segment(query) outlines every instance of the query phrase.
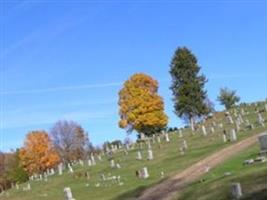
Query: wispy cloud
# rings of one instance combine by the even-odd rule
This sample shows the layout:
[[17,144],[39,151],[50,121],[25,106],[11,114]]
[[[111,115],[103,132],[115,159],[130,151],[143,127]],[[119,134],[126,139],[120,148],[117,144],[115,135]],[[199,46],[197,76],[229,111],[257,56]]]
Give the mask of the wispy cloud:
[[122,85],[122,82],[111,82],[111,83],[93,84],[87,84],[71,86],[52,87],[48,88],[29,89],[21,90],[2,91],[0,91],[0,95],[13,95],[30,94],[45,93],[56,92],[65,91],[78,90],[89,89],[100,88],[104,88],[118,86]]

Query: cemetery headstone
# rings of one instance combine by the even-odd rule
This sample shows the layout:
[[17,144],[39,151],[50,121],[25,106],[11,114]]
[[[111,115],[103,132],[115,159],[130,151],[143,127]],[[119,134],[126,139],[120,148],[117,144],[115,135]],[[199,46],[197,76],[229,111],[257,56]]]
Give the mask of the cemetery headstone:
[[141,170],[142,172],[142,178],[146,179],[149,178],[149,175],[147,167],[145,167]]
[[153,153],[152,149],[149,149],[148,152],[148,158],[146,159],[151,160],[153,160],[154,159],[153,154]]
[[140,151],[139,152],[138,150],[136,159],[138,160],[142,160],[142,155]]
[[115,168],[115,162],[112,158],[112,160],[110,160],[110,166],[111,168]]
[[178,132],[179,134],[179,138],[182,138],[183,137],[182,130],[180,128]]
[[68,168],[70,173],[73,173],[74,172],[73,169],[69,163]]
[[88,159],[88,165],[89,167],[92,166],[92,163],[91,159]]
[[58,171],[59,175],[62,175],[63,171],[63,164],[61,162],[58,166]]
[[235,129],[231,129],[230,136],[231,141],[233,142],[237,140],[236,132]]
[[260,146],[260,149],[261,153],[267,153],[267,133],[263,133],[265,134],[260,135],[258,138]]
[[116,168],[118,169],[122,168],[121,167],[119,163],[116,163]]
[[240,199],[242,196],[242,191],[241,184],[239,183],[233,183],[231,186],[231,193],[233,198],[236,199]]
[[204,136],[207,136],[207,134],[205,126],[202,126],[202,132]]
[[71,189],[69,187],[65,187],[67,188],[64,188],[64,200],[75,200],[72,195]]
[[215,133],[215,131],[214,127],[211,127],[210,131],[211,129],[211,133]]
[[264,120],[261,114],[259,112],[257,118],[258,119],[258,123],[262,126],[264,127],[265,125],[264,124]]
[[184,149],[188,149],[188,146],[186,140],[183,140],[183,141],[182,145]]
[[165,138],[166,142],[170,142],[169,136],[170,135],[166,133],[165,136]]

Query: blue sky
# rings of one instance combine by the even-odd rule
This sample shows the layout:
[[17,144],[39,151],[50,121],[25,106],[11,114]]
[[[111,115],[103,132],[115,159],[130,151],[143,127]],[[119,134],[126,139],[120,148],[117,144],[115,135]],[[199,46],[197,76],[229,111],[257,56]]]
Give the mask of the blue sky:
[[44,129],[48,131],[57,120],[64,119],[77,121],[88,131],[91,141],[95,144],[100,144],[106,140],[123,139],[127,136],[125,131],[118,128],[117,124],[118,118],[118,92],[124,82],[128,77],[137,72],[143,72],[149,74],[159,81],[160,85],[159,93],[164,98],[166,111],[170,119],[169,126],[179,126],[183,123],[173,114],[170,87],[169,64],[175,49],[179,46],[187,46],[197,56],[203,72],[209,80],[206,86],[210,98],[216,105],[216,109],[221,109],[216,99],[220,88],[225,86],[236,89],[244,102],[249,102],[266,99],[267,69],[267,1],[203,1],[199,0],[181,1],[108,1],[71,0],[59,1],[50,0],[34,1],[11,1],[1,0],[0,22],[1,28],[0,64],[1,86],[0,90],[1,116],[1,125],[0,129],[1,141],[0,149],[5,151],[22,145],[25,135],[29,130]]

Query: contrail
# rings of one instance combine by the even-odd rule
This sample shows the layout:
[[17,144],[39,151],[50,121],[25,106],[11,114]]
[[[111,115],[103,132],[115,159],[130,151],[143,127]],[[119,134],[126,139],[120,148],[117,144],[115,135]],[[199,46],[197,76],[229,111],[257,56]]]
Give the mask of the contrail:
[[118,82],[113,82],[113,83],[95,84],[89,84],[73,86],[69,86],[55,87],[39,89],[18,90],[4,91],[0,91],[0,95],[18,95],[29,94],[46,93],[63,91],[78,90],[87,89],[102,88],[118,86],[122,85],[124,83]]

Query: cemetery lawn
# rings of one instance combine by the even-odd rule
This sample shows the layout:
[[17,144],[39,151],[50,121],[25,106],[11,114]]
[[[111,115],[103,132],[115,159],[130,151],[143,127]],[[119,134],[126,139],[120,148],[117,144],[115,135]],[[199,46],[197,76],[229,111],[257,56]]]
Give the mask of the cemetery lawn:
[[[56,175],[48,177],[48,182],[40,181],[30,181],[31,187],[31,191],[22,191],[22,187],[26,187],[27,183],[21,184],[19,191],[14,188],[9,190],[0,196],[0,200],[43,200],[47,199],[52,200],[58,200],[63,199],[63,191],[64,187],[70,187],[73,193],[73,197],[77,200],[84,200],[88,199],[99,200],[129,200],[139,196],[146,189],[176,174],[189,167],[193,164],[218,151],[232,144],[231,142],[224,143],[222,139],[222,128],[216,126],[215,133],[210,133],[208,128],[213,121],[218,124],[223,122],[224,128],[228,131],[236,126],[226,123],[223,113],[216,113],[214,118],[205,122],[207,128],[208,136],[203,136],[200,128],[194,136],[188,128],[183,130],[183,138],[180,138],[177,133],[170,133],[170,143],[166,143],[162,137],[160,146],[156,143],[151,143],[155,160],[147,161],[147,147],[141,150],[143,158],[142,162],[136,160],[138,148],[130,150],[126,156],[122,150],[114,154],[113,160],[121,165],[121,169],[112,169],[107,158],[105,156],[101,162],[96,159],[97,165],[89,167],[85,160],[84,167],[78,165],[73,167],[75,173],[71,174],[65,169],[62,176]],[[251,113],[243,117],[255,124],[255,129],[251,130],[242,125],[241,130],[237,135],[238,141],[240,141],[255,134],[262,133],[265,129],[256,124],[257,116],[254,111],[256,107],[245,107]],[[227,166],[234,169],[240,169],[244,170],[244,175],[259,176],[258,168],[267,168],[266,165],[257,164],[257,168],[253,172],[254,166],[245,168],[242,167],[243,157],[241,163],[237,162]],[[150,177],[144,180],[136,178],[135,171],[143,168],[147,166]],[[100,176],[103,172],[106,177],[116,176],[120,176],[122,184],[114,183],[110,181],[101,181]],[[201,189],[199,184],[193,184],[188,190],[195,187],[197,194],[194,190],[194,196],[200,196],[205,193],[203,187]],[[213,179],[208,179],[205,184],[209,184],[211,180],[218,184],[222,181],[227,181],[219,177],[227,169],[221,169],[217,173],[217,182]],[[184,139],[188,142],[188,150],[185,151],[185,155],[180,155],[179,149]],[[80,173],[83,173],[90,172],[90,180],[87,180],[84,176],[80,177],[74,176]],[[185,191],[184,197],[191,200],[190,191]],[[248,152],[256,153],[260,150],[256,146]],[[226,178],[228,179],[236,177],[242,170],[235,172],[232,176]],[[262,115],[266,120],[267,116],[267,111]],[[161,172],[164,172],[164,177],[161,177]],[[224,187],[219,186],[222,191]],[[216,186],[210,185],[211,188]],[[241,168],[236,168],[238,166]]]
[[[222,164],[209,171],[208,173],[201,178],[204,182],[197,180],[186,187],[182,194],[176,199],[187,200],[192,199],[205,200],[215,199],[218,200],[226,200],[231,199],[230,192],[230,187],[231,183],[237,182],[241,183],[244,199],[267,200],[267,162],[263,163],[255,163],[251,165],[243,165],[244,160],[252,159],[257,157],[259,153],[259,149],[258,145],[253,145],[246,150],[239,154],[226,161]],[[229,172],[232,174],[229,176],[224,176],[224,172]]]

